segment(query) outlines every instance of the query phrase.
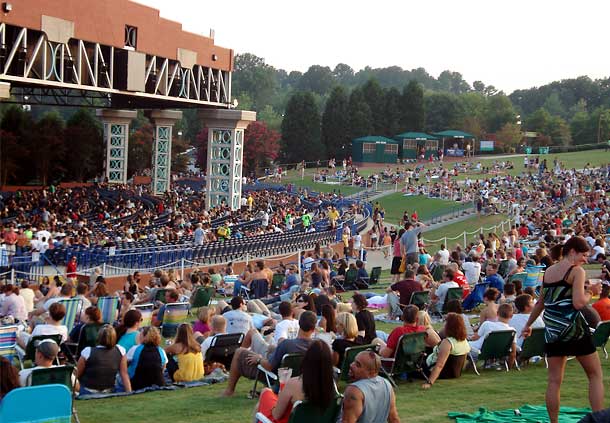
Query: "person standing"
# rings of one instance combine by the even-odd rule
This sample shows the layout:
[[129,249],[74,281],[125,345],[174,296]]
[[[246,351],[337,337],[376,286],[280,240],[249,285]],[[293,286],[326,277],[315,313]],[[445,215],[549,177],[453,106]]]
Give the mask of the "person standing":
[[426,225],[420,222],[417,222],[415,227],[410,221],[404,224],[405,232],[400,239],[402,256],[405,258],[407,266],[415,266],[418,262],[419,257],[418,250],[418,241],[417,237]]
[[557,423],[560,405],[560,389],[568,356],[575,356],[585,372],[589,381],[589,400],[593,412],[603,409],[604,396],[603,375],[601,364],[586,321],[581,310],[590,302],[592,296],[600,293],[600,284],[592,285],[589,289],[585,288],[586,273],[582,266],[587,263],[590,247],[583,237],[572,237],[563,246],[561,260],[547,269],[544,274],[541,298],[536,304],[522,332],[524,339],[531,335],[531,326],[544,309],[543,319],[545,324],[545,350],[548,360],[548,382],[546,394],[546,405],[551,423]]

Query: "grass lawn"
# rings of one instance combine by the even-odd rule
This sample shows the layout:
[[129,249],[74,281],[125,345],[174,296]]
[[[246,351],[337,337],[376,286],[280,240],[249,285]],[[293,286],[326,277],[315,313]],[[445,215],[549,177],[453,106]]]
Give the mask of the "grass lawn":
[[362,190],[363,188],[355,186],[343,185],[337,185],[314,182],[311,180],[311,176],[307,177],[303,180],[295,178],[291,179],[289,178],[283,180],[283,183],[290,183],[298,187],[306,188],[310,191],[329,193],[335,192],[338,194],[342,194],[345,196],[353,194]]
[[385,210],[385,216],[384,221],[388,223],[397,224],[401,221],[404,211],[408,209],[409,215],[416,209],[419,219],[423,221],[428,219],[432,216],[450,212],[454,209],[461,207],[459,203],[452,201],[436,199],[432,199],[425,196],[413,196],[405,197],[400,191],[383,197],[378,200],[381,205]]
[[[421,381],[400,382],[396,394],[397,407],[401,420],[413,423],[436,422],[451,422],[446,416],[449,411],[473,412],[482,406],[492,410],[517,408],[525,404],[543,405],[547,373],[543,364],[526,366],[521,372],[512,369],[509,373],[493,370],[482,371],[482,376],[476,376],[472,370],[466,370],[460,379],[438,381],[430,391],[420,390]],[[177,423],[209,422],[222,423],[236,423],[251,422],[255,401],[245,398],[253,382],[243,379],[238,383],[235,397],[228,399],[219,397],[226,383],[204,387],[147,393],[131,397],[100,400],[75,401],[81,423],[112,421],[118,423],[157,421]],[[587,407],[587,379],[576,360],[570,360],[562,387],[562,406]],[[606,387],[610,381],[607,370],[604,378]],[[602,359],[604,368],[608,369],[608,362]],[[342,383],[339,391],[344,390],[346,384]]]

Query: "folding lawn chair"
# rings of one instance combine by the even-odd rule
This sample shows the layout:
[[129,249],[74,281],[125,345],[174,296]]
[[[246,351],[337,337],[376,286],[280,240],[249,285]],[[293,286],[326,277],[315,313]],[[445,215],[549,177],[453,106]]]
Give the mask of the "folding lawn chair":
[[259,279],[253,280],[250,284],[250,290],[249,294],[250,294],[249,298],[253,298],[260,299],[267,297],[269,290],[269,285],[267,279]]
[[357,273],[358,273],[356,269],[350,269],[346,271],[345,278],[342,285],[343,286],[343,290],[356,289],[356,284],[358,277],[357,278]]
[[605,359],[608,359],[608,353],[606,349],[606,345],[610,336],[610,321],[601,321],[597,326],[593,334],[593,341],[596,348],[602,348],[605,355]]
[[421,310],[425,310],[430,302],[430,292],[426,290],[427,291],[417,291],[412,293],[409,301],[409,305],[415,305]]
[[[11,391],[5,396],[0,404],[0,423],[48,422],[59,423],[70,423],[72,412],[72,395],[69,389],[65,385],[57,384],[46,385],[18,388]],[[44,399],[44,407],[41,403],[41,399]]]
[[153,301],[156,302],[158,301],[165,304],[166,302],[166,297],[165,299],[166,292],[170,291],[169,290],[164,288],[160,288],[155,292],[155,296]]
[[[310,423],[314,422],[319,423],[335,423],[339,415],[341,409],[342,397],[338,396],[330,405],[327,409],[322,412],[317,408],[307,403],[307,401],[298,401],[294,404],[288,423]],[[261,413],[256,414],[257,423],[272,423],[272,421]]]
[[272,295],[280,292],[283,284],[285,280],[285,275],[284,275],[280,273],[275,273],[273,276],[271,288],[270,292]]
[[[254,398],[258,396],[257,387],[258,381],[263,377],[267,387],[271,387],[279,382],[279,377],[259,364],[257,368],[257,373],[254,381],[254,385],[250,393],[250,397]],[[292,377],[301,375],[301,364],[305,354],[297,353],[291,353],[283,355],[279,368],[290,368],[292,371]]]
[[[61,346],[62,342],[62,334],[54,334],[52,335],[43,335],[33,336],[30,338],[25,350],[24,352],[18,345],[17,350],[18,354],[22,354],[20,358],[22,362],[29,360],[33,363],[35,358],[35,353],[36,349],[35,345],[36,341],[40,341],[46,339],[51,339]],[[59,360],[56,358],[57,364],[59,364]]]
[[145,304],[133,305],[131,309],[139,310],[142,316],[142,321],[139,327],[146,327],[152,325],[152,316],[154,308],[154,304],[150,303]]
[[188,316],[190,305],[187,301],[179,303],[170,303],[166,304],[161,327],[161,337],[168,338],[174,337],[180,324],[185,322]]
[[17,335],[18,325],[11,325],[9,326],[0,326],[0,356],[6,358],[12,362],[16,357],[19,362],[22,369],[23,369],[23,363],[19,354],[17,350]]
[[343,360],[339,369],[337,369],[339,374],[340,380],[347,381],[349,380],[349,368],[352,363],[360,352],[369,350],[372,351],[376,351],[376,345],[372,344],[363,345],[350,347],[345,349]]
[[[75,386],[74,382],[76,378],[74,375],[75,367],[71,365],[67,365],[63,366],[56,366],[49,368],[34,369],[28,377],[29,381],[28,386],[35,386],[57,384],[66,386],[72,394],[72,400],[74,400],[75,394],[74,390]],[[73,404],[72,411],[72,415],[75,422],[79,423],[79,420],[76,408]]]
[[230,369],[231,363],[236,350],[240,347],[243,341],[244,335],[243,333],[235,333],[231,334],[216,335],[215,334],[210,346],[206,352],[204,360],[207,363],[217,362],[223,364],[228,371]]
[[106,297],[102,297],[98,298],[97,307],[100,309],[103,323],[113,324],[117,319],[119,309],[120,299],[118,296],[111,297],[110,296]]
[[211,300],[215,293],[214,287],[198,287],[192,295],[193,300],[192,305],[192,309],[208,306]]
[[393,358],[381,358],[382,364],[380,371],[383,376],[387,377],[391,384],[395,387],[397,386],[393,376],[404,373],[418,372],[427,382],[428,378],[423,371],[423,366],[426,355],[425,332],[416,332],[402,335],[399,341]]
[[[471,349],[469,356],[476,374],[480,375],[475,362],[482,359],[485,363],[491,360],[503,360],[507,373],[509,370],[509,366],[508,359],[511,355],[514,341],[516,333],[515,330],[503,330],[499,331],[493,331],[486,337],[476,360],[474,359],[473,352],[478,352]],[[517,361],[515,360],[516,367],[519,368]]]
[[539,356],[544,357],[546,366],[548,369],[548,362],[546,358],[545,351],[545,328],[536,328],[532,330],[531,335],[525,339],[522,345],[521,350],[518,355],[518,360],[521,364],[526,363],[533,357]]
[[462,304],[463,310],[469,311],[473,309],[483,302],[483,297],[485,292],[489,287],[489,283],[481,282],[483,283],[476,283],[471,293],[463,300]]
[[369,276],[368,284],[371,285],[377,284],[379,281],[380,275],[381,277],[382,268],[378,266],[379,267],[373,267]]
[[524,272],[520,272],[522,273],[516,273],[510,276],[508,280],[509,283],[514,283],[514,281],[518,280],[522,282],[522,286],[523,285],[528,276],[528,273]]
[[65,306],[66,313],[61,323],[66,326],[69,334],[74,327],[76,320],[80,321],[80,315],[82,311],[83,305],[83,299],[78,299],[72,298],[58,301]]

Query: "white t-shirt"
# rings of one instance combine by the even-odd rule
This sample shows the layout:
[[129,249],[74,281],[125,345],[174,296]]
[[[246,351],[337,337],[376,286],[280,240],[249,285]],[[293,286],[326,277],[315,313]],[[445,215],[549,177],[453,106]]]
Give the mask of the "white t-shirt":
[[[514,314],[509,322],[509,326],[513,327],[517,332],[517,344],[520,349],[523,345],[524,339],[521,334],[521,333],[527,322],[530,316],[529,314],[523,314]],[[538,317],[531,326],[532,329],[545,327],[542,316],[538,316]]]
[[20,289],[19,294],[20,296],[24,298],[26,309],[28,313],[34,310],[34,301],[35,295],[33,290],[29,288],[24,288],[26,289]]
[[495,331],[510,330],[515,329],[508,324],[498,321],[485,321],[479,328],[477,333],[480,338],[474,341],[469,341],[470,347],[480,351],[485,339],[490,333]]
[[49,335],[53,335],[58,334],[62,335],[62,342],[66,341],[68,337],[68,331],[66,326],[63,325],[40,324],[36,325],[31,334],[31,336]]
[[[87,361],[91,354],[91,348],[93,347],[86,347],[81,353],[81,357],[83,357]],[[126,354],[125,348],[117,344],[116,346],[122,355]],[[94,348],[104,348],[106,347],[100,346],[99,345]]]
[[[141,344],[137,344],[137,345],[132,346],[126,354],[127,361],[130,362],[132,361],[135,354],[135,352],[140,345]],[[163,348],[160,348],[159,350],[161,358],[161,362],[163,363],[167,363],[168,359],[166,354]],[[118,346],[122,349],[124,347]]]
[[450,254],[448,250],[447,249],[443,249],[438,251],[439,259],[439,264],[442,265],[447,265],[449,264],[449,260]]
[[444,304],[448,289],[451,288],[456,288],[460,286],[454,281],[451,281],[440,284],[438,288],[436,289],[435,294],[439,299],[438,304]]
[[604,254],[605,256],[605,251],[603,247],[597,245],[592,248],[592,249],[594,253],[591,258],[592,260],[596,260],[598,255],[600,254]]
[[252,318],[249,314],[240,310],[232,310],[223,314],[223,315],[227,321],[227,333],[241,333],[246,334],[250,330],[255,328],[253,323]]
[[479,280],[481,272],[481,264],[477,262],[465,262],[462,264],[462,268],[469,284],[472,285],[476,284]]
[[285,319],[277,323],[275,329],[273,339],[275,344],[277,345],[280,339],[292,339],[296,338],[299,330],[299,325],[298,320],[294,319]]

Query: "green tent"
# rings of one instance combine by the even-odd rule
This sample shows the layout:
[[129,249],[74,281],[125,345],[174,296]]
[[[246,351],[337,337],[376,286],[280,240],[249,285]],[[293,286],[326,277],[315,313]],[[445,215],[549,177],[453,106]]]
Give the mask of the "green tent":
[[[475,137],[468,133],[457,130],[447,130],[445,131],[434,133],[434,135],[442,139],[442,149],[444,154],[448,156],[463,156],[468,154],[468,150],[471,154],[474,153],[474,147]],[[465,147],[470,146],[469,150]]]
[[424,154],[424,158],[426,158],[437,153],[438,147],[438,137],[426,133],[418,132],[406,132],[401,134],[396,135],[395,138],[400,141],[401,150],[400,157],[403,159],[413,159],[417,158],[419,152]]
[[352,161],[359,163],[396,163],[398,158],[399,142],[382,136],[368,136],[355,139],[352,142]]

